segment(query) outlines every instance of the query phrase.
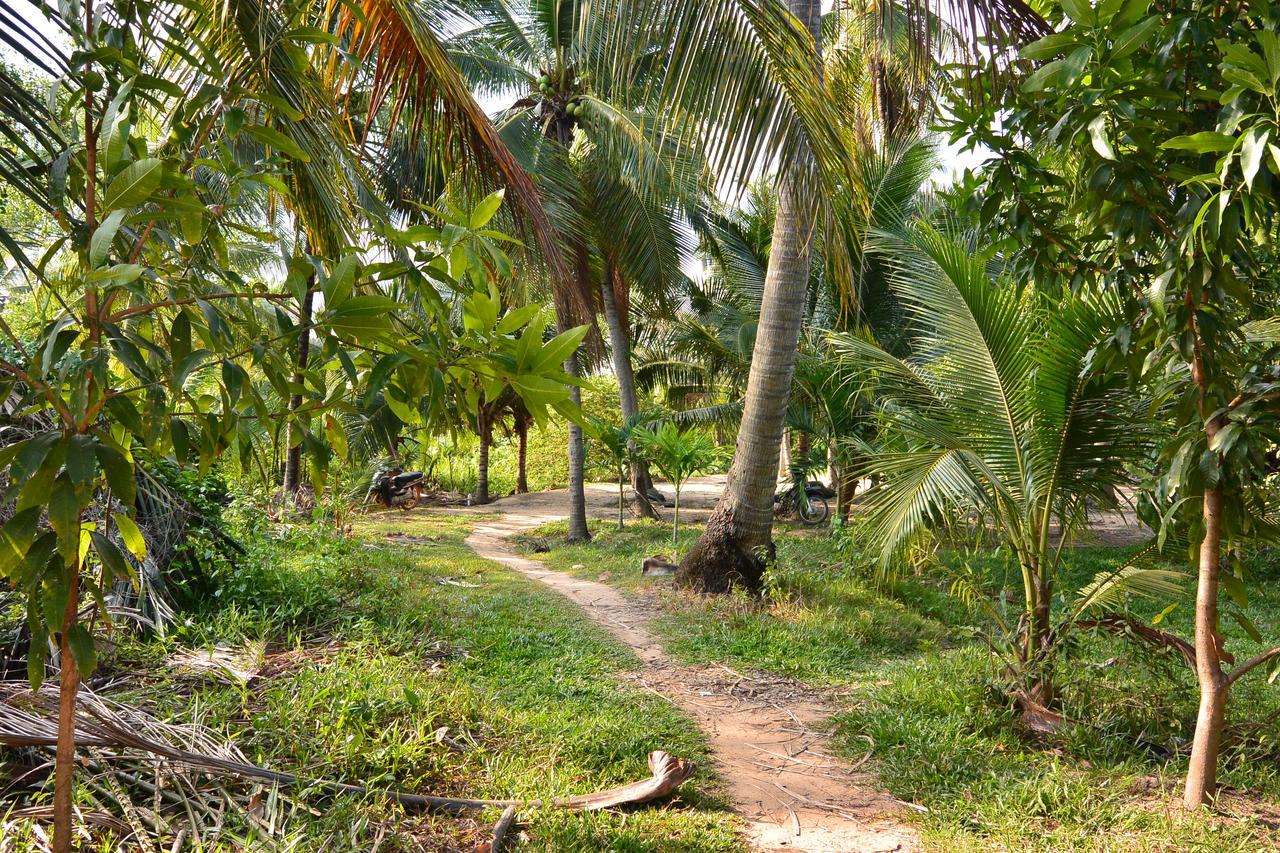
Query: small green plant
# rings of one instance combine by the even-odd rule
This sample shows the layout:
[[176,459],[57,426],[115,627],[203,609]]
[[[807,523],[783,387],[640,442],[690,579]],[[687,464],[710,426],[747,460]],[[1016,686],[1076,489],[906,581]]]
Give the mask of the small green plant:
[[711,438],[704,432],[694,429],[681,430],[673,422],[667,421],[654,431],[641,426],[634,429],[633,436],[638,444],[674,487],[675,495],[672,540],[673,548],[678,547],[679,515],[681,490],[688,478],[715,465],[719,458],[719,453]]
[[636,440],[638,430],[643,429],[642,424],[654,416],[644,413],[639,413],[617,425],[612,424],[600,418],[592,417],[589,424],[590,435],[609,453],[614,473],[617,477],[618,487],[617,523],[619,531],[624,529],[625,489],[628,468],[633,462],[646,458],[643,450]]

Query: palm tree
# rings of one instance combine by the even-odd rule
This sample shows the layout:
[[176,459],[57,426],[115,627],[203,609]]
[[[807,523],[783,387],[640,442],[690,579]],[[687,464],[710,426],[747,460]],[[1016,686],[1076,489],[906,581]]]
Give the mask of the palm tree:
[[618,480],[618,493],[617,522],[619,531],[624,529],[626,472],[643,452],[637,443],[637,436],[647,418],[646,414],[624,419],[621,424],[615,425],[594,417],[591,422],[591,435],[612,458],[614,463]]
[[[607,322],[612,366],[617,377],[624,420],[639,412],[632,367],[629,313],[633,285],[660,306],[669,308],[674,285],[684,280],[679,264],[683,248],[677,218],[687,215],[701,194],[699,161],[688,148],[663,138],[662,108],[651,95],[658,64],[651,63],[648,71],[631,75],[599,73],[600,40],[615,33],[617,9],[581,0],[482,0],[469,7],[474,21],[446,42],[451,57],[479,94],[511,99],[497,120],[504,139],[528,170],[539,177],[579,280],[576,291],[598,301]],[[641,512],[656,517],[645,496],[650,481],[642,457],[632,461],[632,480]],[[627,66],[633,70],[650,45],[639,39],[628,46]],[[570,534],[585,535],[585,520],[575,515]],[[571,494],[576,500],[579,484],[571,483]]]
[[683,486],[689,477],[706,470],[714,464],[718,456],[716,447],[710,437],[698,428],[681,428],[671,421],[666,421],[654,431],[638,425],[633,433],[637,442],[673,486],[675,494],[673,517],[673,549],[678,548],[679,518],[680,500]]
[[[863,473],[880,483],[868,493],[863,529],[879,551],[882,571],[889,572],[908,544],[954,519],[975,516],[981,526],[989,523],[1017,560],[1024,587],[1024,613],[1016,626],[1001,625],[1014,638],[1011,669],[1022,682],[1015,692],[1021,700],[1037,708],[1053,699],[1052,667],[1062,629],[1052,611],[1064,543],[1084,523],[1087,505],[1113,506],[1117,487],[1127,482],[1125,465],[1140,457],[1146,446],[1132,396],[1122,382],[1097,370],[1107,344],[1122,321],[1122,306],[1114,293],[1065,294],[1057,301],[1036,292],[1020,293],[1009,279],[990,277],[991,253],[919,221],[907,235],[881,237],[881,250],[894,261],[890,284],[910,315],[908,355],[901,358],[854,334],[834,334],[831,341],[843,368],[875,389],[886,440],[864,459]],[[1111,603],[1125,590],[1153,594],[1176,592],[1179,572],[1127,565],[1101,574],[1077,594],[1066,622]]]
[[[754,162],[753,142],[763,135],[779,141],[779,202],[737,449],[724,495],[677,573],[677,582],[703,591],[724,591],[736,583],[758,588],[765,563],[772,553],[772,490],[802,321],[800,312],[813,244],[828,215],[848,226],[859,218],[837,215],[850,204],[865,204],[849,136],[865,140],[875,134],[850,134],[849,122],[829,102],[834,96],[844,108],[852,105],[822,80],[820,4],[811,0],[787,0],[788,16],[777,16],[775,3],[728,2],[692,3],[654,1],[654,5],[670,8],[659,26],[673,45],[672,63],[682,71],[672,86],[687,113],[728,134],[716,147],[714,162]],[[986,43],[996,47],[1045,34],[1046,24],[1021,0],[1001,0],[991,3],[956,4],[968,9],[968,29],[985,34]],[[877,32],[888,32],[905,16],[912,61],[932,63],[938,21],[928,0],[902,4],[910,12],[903,17],[894,3],[875,3],[870,14]],[[853,293],[849,254],[857,240],[831,242],[827,262],[840,270],[846,292]],[[754,103],[777,105],[773,122],[752,114]],[[715,86],[705,86],[697,71],[717,69]],[[889,75],[877,74],[874,85],[884,91]],[[836,14],[867,12],[838,5]],[[875,98],[879,105],[900,102],[893,98]],[[761,70],[753,69],[749,61],[758,57]],[[814,192],[819,183],[828,191],[822,195]]]

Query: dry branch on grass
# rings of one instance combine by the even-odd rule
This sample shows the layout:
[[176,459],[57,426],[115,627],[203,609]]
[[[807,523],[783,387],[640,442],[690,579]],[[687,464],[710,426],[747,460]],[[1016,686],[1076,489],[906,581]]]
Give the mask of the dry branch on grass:
[[[99,762],[146,762],[153,766],[156,756],[167,761],[175,774],[185,771],[260,780],[284,787],[308,787],[333,793],[391,800],[408,809],[442,811],[453,814],[493,807],[554,807],[577,811],[588,811],[647,802],[672,793],[695,772],[694,763],[658,750],[648,756],[652,777],[603,791],[543,801],[500,800],[456,798],[374,789],[360,785],[308,779],[251,764],[235,747],[200,726],[164,724],[139,709],[101,697],[87,688],[80,689],[76,736],[78,745],[99,750],[94,756]],[[53,747],[57,740],[58,692],[49,685],[34,693],[24,682],[0,682],[0,745],[15,747]]]

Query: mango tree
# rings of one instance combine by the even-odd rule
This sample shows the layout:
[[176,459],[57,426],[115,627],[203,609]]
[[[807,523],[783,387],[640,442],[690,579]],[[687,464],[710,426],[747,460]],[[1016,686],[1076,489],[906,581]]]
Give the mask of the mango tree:
[[1160,458],[1163,468],[1149,518],[1166,535],[1185,537],[1197,579],[1194,651],[1186,655],[1200,685],[1200,703],[1183,803],[1191,809],[1215,796],[1217,758],[1230,689],[1245,673],[1280,660],[1278,647],[1237,663],[1221,623],[1223,590],[1234,603],[1225,610],[1256,643],[1262,639],[1244,614],[1247,597],[1245,566],[1231,555],[1246,543],[1275,538],[1273,527],[1263,518],[1265,455],[1274,445],[1280,413],[1274,309],[1277,279],[1274,253],[1280,186],[1280,20],[1269,3],[1200,4],[1191,0],[1112,0],[1095,6],[1084,0],[1062,0],[1061,30],[1025,48],[1022,55],[1036,66],[1022,83],[976,101],[963,94],[953,99],[957,132],[996,152],[974,197],[979,225],[1004,236],[1015,274],[1043,289],[1103,282],[1127,299],[1126,321],[1117,327],[1113,345],[1127,362],[1131,377],[1156,393],[1171,429]]

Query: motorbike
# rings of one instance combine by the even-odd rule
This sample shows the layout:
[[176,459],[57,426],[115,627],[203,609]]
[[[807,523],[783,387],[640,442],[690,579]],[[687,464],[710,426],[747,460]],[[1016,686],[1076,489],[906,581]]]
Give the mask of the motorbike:
[[424,475],[421,471],[404,472],[399,467],[379,471],[374,477],[366,496],[366,503],[375,502],[389,508],[399,508],[407,511],[416,507],[422,498]]
[[792,512],[804,525],[815,526],[826,522],[830,515],[830,509],[827,498],[834,495],[831,489],[819,482],[810,481],[801,488],[799,484],[792,485],[774,495],[775,515],[782,515]]

